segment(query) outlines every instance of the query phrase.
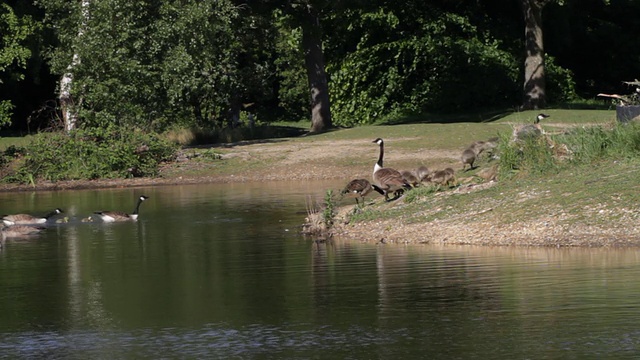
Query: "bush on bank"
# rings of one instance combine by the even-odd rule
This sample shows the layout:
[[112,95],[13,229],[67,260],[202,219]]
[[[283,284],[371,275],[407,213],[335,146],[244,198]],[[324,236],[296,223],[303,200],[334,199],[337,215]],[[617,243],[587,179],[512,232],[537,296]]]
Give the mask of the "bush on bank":
[[159,164],[174,157],[177,149],[176,145],[153,134],[138,130],[117,128],[103,129],[78,129],[68,134],[59,132],[51,133],[43,133],[36,135],[30,143],[22,147],[9,147],[2,155],[0,162],[2,181],[7,182],[29,183],[38,180],[47,180],[51,181],[108,178],[127,178],[157,175],[159,168]]

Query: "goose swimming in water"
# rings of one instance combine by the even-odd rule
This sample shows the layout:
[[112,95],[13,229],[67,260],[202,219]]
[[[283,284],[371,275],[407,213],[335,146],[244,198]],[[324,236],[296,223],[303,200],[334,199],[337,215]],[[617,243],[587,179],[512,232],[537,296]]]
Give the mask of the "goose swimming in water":
[[46,223],[48,219],[58,214],[63,213],[63,210],[59,208],[54,209],[54,210],[42,217],[39,217],[28,214],[23,214],[3,215],[2,218],[3,223],[8,226],[15,225],[27,225],[42,224]]
[[118,211],[97,211],[93,213],[97,215],[105,222],[135,221],[138,217],[140,205],[146,200],[150,197],[143,195],[138,198],[134,211],[130,214]]

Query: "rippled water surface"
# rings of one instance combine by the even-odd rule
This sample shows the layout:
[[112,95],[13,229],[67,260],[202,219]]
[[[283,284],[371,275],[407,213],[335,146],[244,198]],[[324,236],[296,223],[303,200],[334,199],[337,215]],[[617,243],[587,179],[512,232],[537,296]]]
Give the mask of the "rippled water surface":
[[[634,358],[640,351],[640,284],[640,253],[634,249],[575,249],[411,246],[361,244],[342,239],[329,243],[316,243],[299,235],[309,197],[322,199],[325,189],[341,184],[313,182],[174,186],[126,189],[0,194],[0,213],[26,212],[43,214],[56,207],[64,208],[69,223],[50,222],[44,234],[31,239],[7,240],[0,252],[0,358],[61,359],[181,358],[258,359],[301,358],[346,359],[395,358],[476,359],[552,358],[573,359]],[[138,222],[109,224],[80,221],[96,210],[132,210],[136,196],[148,195]]]

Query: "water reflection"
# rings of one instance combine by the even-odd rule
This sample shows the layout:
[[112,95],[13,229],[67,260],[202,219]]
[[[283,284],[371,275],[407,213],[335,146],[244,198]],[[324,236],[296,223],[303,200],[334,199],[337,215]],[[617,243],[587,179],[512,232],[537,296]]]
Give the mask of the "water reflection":
[[[387,358],[392,356],[428,358],[597,358],[613,352],[624,357],[638,349],[636,281],[640,267],[640,252],[633,249],[575,249],[412,246],[361,244],[344,239],[317,243],[298,234],[308,195],[323,196],[325,184],[249,184],[102,190],[33,194],[0,194],[0,202],[8,213],[33,206],[69,208],[70,223],[51,224],[43,236],[23,241],[8,241],[0,256],[0,358],[149,358],[298,358]],[[151,197],[141,209],[139,221],[126,223],[84,223],[79,220],[98,208],[127,209],[138,194],[144,193]]]

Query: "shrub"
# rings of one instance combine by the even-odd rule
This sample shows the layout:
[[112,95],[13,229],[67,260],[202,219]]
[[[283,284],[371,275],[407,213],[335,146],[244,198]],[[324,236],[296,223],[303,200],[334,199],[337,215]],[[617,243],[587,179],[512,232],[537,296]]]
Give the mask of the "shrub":
[[517,175],[521,176],[531,174],[540,174],[556,169],[556,164],[552,150],[549,146],[545,136],[533,137],[520,141],[511,141],[510,135],[502,135],[498,147],[500,155],[499,172],[501,178],[508,178]]
[[42,179],[51,181],[108,178],[124,178],[157,175],[159,163],[174,156],[176,147],[167,141],[162,140],[155,135],[138,130],[120,129],[96,129],[76,130],[69,134],[61,133],[42,133],[34,137],[33,141],[24,147],[24,153],[21,164],[17,168],[12,176],[7,177],[6,181],[23,182],[30,178]]

